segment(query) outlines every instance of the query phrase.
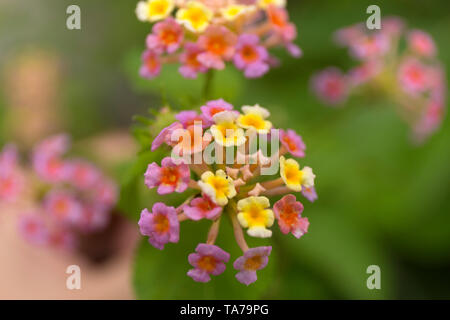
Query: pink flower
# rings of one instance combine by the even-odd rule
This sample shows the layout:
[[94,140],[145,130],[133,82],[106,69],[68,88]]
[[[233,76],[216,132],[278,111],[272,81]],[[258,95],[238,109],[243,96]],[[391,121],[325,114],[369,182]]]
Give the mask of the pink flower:
[[288,129],[287,131],[280,129],[280,141],[282,145],[288,152],[297,157],[304,157],[305,155],[305,151],[306,147],[301,137],[294,130]]
[[25,185],[25,181],[24,177],[17,164],[17,151],[14,145],[6,145],[0,154],[0,201],[12,202],[16,200],[23,190]]
[[25,240],[32,244],[37,245],[44,245],[48,244],[49,236],[48,230],[41,216],[36,213],[30,213],[28,214],[20,215],[18,224],[19,232]]
[[382,65],[379,61],[373,60],[368,60],[359,65],[360,66],[355,67],[348,72],[349,80],[352,86],[360,85],[368,81],[378,74],[382,70]]
[[405,23],[404,22],[401,18],[395,17],[387,17],[382,19],[382,27],[381,32],[382,32],[391,37],[398,37],[403,31],[405,27]]
[[49,236],[49,244],[54,247],[57,248],[67,250],[74,250],[78,245],[78,240],[74,233],[67,229],[63,229],[59,228],[57,229],[51,230]]
[[101,176],[100,172],[98,171],[96,167],[89,163],[83,160],[74,160],[69,162],[68,163],[68,182],[80,189],[85,190],[93,187],[99,180]]
[[94,199],[103,207],[109,208],[115,205],[117,201],[118,195],[118,190],[117,186],[113,181],[106,179],[101,179],[96,185],[93,191],[94,193]]
[[257,280],[257,276],[256,271],[262,269],[266,267],[268,263],[268,258],[271,252],[272,248],[270,245],[265,247],[258,247],[249,249],[240,257],[235,261],[233,265],[235,269],[241,271],[236,274],[237,280],[247,286]]
[[60,134],[48,138],[39,143],[35,148],[34,151],[35,154],[43,154],[55,156],[60,156],[64,154],[68,149],[70,145],[70,141],[69,137],[65,134]]
[[382,33],[375,33],[370,35],[365,35],[353,41],[350,47],[350,51],[353,56],[358,59],[364,60],[376,58],[381,56],[385,54],[389,51],[390,47],[390,43],[389,38],[386,34]]
[[208,196],[204,195],[201,197],[199,197],[192,200],[189,205],[184,206],[183,210],[186,215],[192,220],[197,221],[203,219],[207,219],[214,220],[220,215],[222,211],[222,207],[216,205]]
[[201,63],[198,59],[199,54],[204,51],[198,47],[197,44],[191,42],[187,42],[184,46],[185,51],[180,55],[180,60],[181,66],[178,71],[186,78],[195,79],[197,78],[198,73],[204,73],[209,69]]
[[363,28],[362,24],[357,24],[353,25],[342,28],[338,30],[334,33],[334,39],[336,43],[342,46],[351,46],[355,41],[356,40],[364,36]]
[[148,35],[146,40],[147,48],[156,52],[161,52],[165,51],[170,54],[176,51],[180,46],[183,40],[183,28],[172,18],[170,17],[165,20],[157,23],[153,26],[152,33]]
[[314,187],[309,187],[311,188],[303,187],[301,193],[302,191],[302,195],[311,202],[313,202],[318,199],[318,197],[316,191]]
[[42,179],[48,182],[61,182],[67,179],[69,166],[60,158],[67,150],[69,146],[69,138],[65,135],[58,135],[49,138],[43,141],[34,148],[32,159],[33,167],[36,172],[40,177]]
[[205,52],[199,54],[197,59],[206,67],[221,70],[225,68],[225,61],[229,61],[233,57],[235,50],[235,46],[237,39],[236,35],[224,26],[219,26],[213,25],[208,28],[203,35],[198,38],[197,42],[198,46]]
[[46,195],[44,202],[44,208],[47,214],[51,216],[56,223],[66,225],[70,225],[77,224],[81,217],[82,213],[82,207],[81,205],[72,194],[64,191],[57,191],[55,190]]
[[141,212],[141,216],[138,224],[139,224],[141,234],[145,236],[149,236],[149,243],[159,250],[164,250],[164,245],[170,242],[175,243],[179,242],[179,222],[175,208],[166,206],[164,203],[159,202],[154,204],[151,213],[146,209]]
[[422,56],[427,57],[431,57],[435,56],[436,52],[436,47],[434,42],[431,36],[427,33],[423,31],[419,30],[412,30],[408,35],[408,44],[412,51]]
[[148,168],[145,174],[145,183],[149,189],[150,188],[158,187],[157,192],[162,195],[174,192],[182,193],[187,189],[190,178],[190,172],[189,168],[186,164],[182,163],[178,165],[174,163],[173,158],[167,157],[162,160],[160,167],[154,162],[148,166]]
[[24,178],[21,172],[16,169],[11,170],[7,170],[1,169],[0,172],[0,200],[7,202],[13,202],[17,200],[19,196],[22,192],[24,188],[25,183]]
[[347,97],[348,93],[348,83],[346,77],[336,68],[331,67],[322,71],[314,76],[312,80],[312,87],[319,99],[328,104],[335,105],[342,103]]
[[185,129],[195,124],[195,122],[201,122],[203,128],[206,128],[212,125],[213,122],[207,119],[206,118],[203,114],[199,115],[196,111],[180,111],[175,117],[183,126]]
[[162,130],[158,135],[152,142],[151,151],[155,151],[157,149],[164,143],[168,145],[172,145],[171,137],[173,132],[178,129],[183,128],[182,124],[178,122],[175,122],[170,125]]
[[140,75],[145,78],[151,79],[157,77],[159,74],[161,70],[161,62],[158,53],[153,50],[147,49],[149,50],[144,51],[141,58],[142,62],[142,64],[140,70]]
[[81,217],[77,223],[77,227],[83,232],[89,232],[104,229],[110,220],[111,216],[104,206],[100,205],[86,204],[83,208]]
[[200,243],[196,248],[196,253],[191,253],[188,257],[188,262],[195,268],[189,270],[187,274],[189,276],[195,281],[200,282],[209,282],[211,279],[210,275],[214,275],[216,276],[222,274],[226,268],[225,263],[229,262],[230,255],[219,247],[215,245],[211,245]]
[[260,45],[259,44],[259,36],[252,34],[242,34],[238,39],[236,47],[236,52],[233,59],[235,65],[238,69],[243,70],[246,77],[251,78],[256,78],[261,76],[268,72],[269,68],[267,61],[269,55],[266,48]]
[[428,68],[418,60],[413,58],[409,58],[402,63],[399,67],[398,73],[398,77],[400,84],[405,91],[409,93],[414,95],[423,92],[429,88],[430,83],[430,79],[429,75]]
[[269,21],[274,30],[279,33],[286,42],[290,42],[296,38],[297,33],[295,25],[289,22],[289,17],[286,9],[274,6],[270,6],[267,12]]
[[218,99],[220,100],[215,100],[207,102],[206,105],[200,107],[201,111],[203,115],[208,121],[213,122],[213,116],[218,113],[225,111],[229,111],[233,110],[234,106],[222,99]]
[[307,232],[309,223],[307,218],[302,218],[301,214],[304,208],[300,202],[296,200],[295,196],[291,194],[288,194],[274,204],[274,210],[275,216],[278,222],[280,229],[283,234],[288,234],[290,231],[296,238],[300,238],[303,234]]

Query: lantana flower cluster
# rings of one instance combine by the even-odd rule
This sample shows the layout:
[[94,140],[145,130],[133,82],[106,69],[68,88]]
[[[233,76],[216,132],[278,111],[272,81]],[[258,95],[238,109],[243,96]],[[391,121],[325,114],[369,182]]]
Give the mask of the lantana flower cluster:
[[[4,148],[0,156],[0,186],[2,201],[4,197],[17,199],[23,195],[23,199],[31,198],[31,205],[27,204],[28,209],[19,216],[19,231],[26,240],[33,244],[66,249],[76,249],[80,235],[87,234],[101,230],[108,224],[112,210],[117,200],[117,186],[112,180],[104,176],[99,169],[89,162],[80,158],[68,158],[63,155],[69,150],[69,138],[65,135],[57,135],[44,140],[35,146],[31,158],[31,168],[20,165],[16,149],[10,145]],[[10,173],[4,179],[4,171]]]
[[301,49],[293,43],[297,36],[296,26],[289,21],[285,0],[149,0],[138,2],[136,13],[139,20],[154,23],[151,33],[146,38],[146,49],[142,56],[141,76],[151,79],[159,75],[163,65],[169,63],[176,63],[180,65],[179,72],[186,78],[196,78],[199,73],[204,73],[211,69],[220,70],[224,69],[227,62],[231,62],[249,78],[260,77],[266,73],[270,67],[277,64],[276,59],[270,55],[268,49],[277,46],[285,47],[293,56],[297,57],[301,56]]
[[381,30],[368,30],[363,23],[343,28],[336,32],[335,37],[338,44],[349,49],[350,55],[360,63],[345,74],[337,68],[331,67],[315,75],[312,80],[312,87],[320,100],[329,105],[335,106],[344,103],[350,94],[359,92],[365,88],[372,88],[392,99],[398,107],[399,112],[412,128],[414,138],[418,142],[422,141],[439,128],[445,114],[446,102],[446,82],[444,70],[437,58],[437,50],[436,45],[431,36],[424,31],[416,29],[407,29],[404,22],[400,18],[394,17],[389,17],[382,20]]
[[[160,202],[155,203],[151,210],[143,209],[139,222],[141,234],[149,237],[149,243],[161,251],[169,243],[177,243],[180,238],[180,223],[187,220],[212,220],[205,244],[201,242],[187,259],[192,267],[186,274],[197,282],[209,282],[212,275],[216,276],[223,273],[231,255],[215,244],[219,231],[219,226],[224,215],[230,218],[237,244],[243,250],[243,255],[234,261],[233,265],[237,272],[236,279],[247,286],[257,280],[256,272],[266,267],[272,246],[249,248],[244,235],[257,238],[271,238],[273,225],[276,220],[281,232],[299,238],[308,231],[309,220],[302,216],[304,205],[295,197],[300,194],[311,202],[317,199],[314,183],[315,175],[310,167],[302,167],[295,158],[304,158],[306,147],[301,137],[293,130],[274,129],[269,119],[270,111],[258,105],[242,107],[240,112],[227,102],[220,99],[208,102],[200,108],[201,112],[183,111],[176,115],[176,121],[161,131],[151,145],[153,151],[166,144],[172,151],[172,155],[162,159],[161,164],[152,162],[145,173],[145,185],[151,189],[155,188],[160,195],[185,192],[192,195],[176,208]],[[265,151],[264,142],[270,141],[271,152]],[[282,198],[271,204],[270,198],[278,196]],[[214,149],[214,156],[209,158],[210,151]]]

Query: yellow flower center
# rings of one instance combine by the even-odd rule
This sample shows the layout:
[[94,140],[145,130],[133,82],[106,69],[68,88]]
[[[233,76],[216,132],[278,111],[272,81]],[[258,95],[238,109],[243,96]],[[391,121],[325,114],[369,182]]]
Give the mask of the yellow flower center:
[[253,203],[249,205],[249,206],[244,212],[247,221],[250,227],[251,226],[265,226],[267,218],[267,216],[263,207],[257,203]]

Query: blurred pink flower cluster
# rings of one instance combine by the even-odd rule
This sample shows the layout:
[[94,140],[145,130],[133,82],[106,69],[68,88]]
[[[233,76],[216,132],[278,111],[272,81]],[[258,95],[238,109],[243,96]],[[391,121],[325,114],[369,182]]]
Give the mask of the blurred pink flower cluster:
[[[242,112],[235,110],[233,105],[221,99],[208,102],[197,111],[182,111],[175,116],[177,121],[162,130],[152,143],[153,151],[166,144],[172,151],[172,156],[163,158],[160,165],[155,162],[149,164],[145,175],[145,184],[150,189],[155,189],[160,196],[173,193],[186,193],[186,200],[176,208],[160,202],[155,203],[151,210],[143,209],[139,222],[141,234],[149,237],[149,244],[162,251],[167,243],[177,243],[180,238],[180,222],[188,220],[198,221],[206,218],[212,221],[206,242],[199,244],[188,260],[193,268],[186,274],[199,282],[209,282],[212,275],[216,276],[223,273],[231,255],[215,244],[223,215],[230,217],[236,241],[244,254],[232,264],[237,271],[236,279],[247,286],[257,280],[256,272],[266,267],[272,247],[268,246],[249,248],[245,240],[244,231],[251,237],[269,238],[273,235],[270,229],[277,220],[281,232],[299,238],[308,231],[309,220],[302,216],[304,208],[293,193],[300,193],[311,202],[317,199],[315,188],[315,175],[309,166],[302,167],[293,157],[304,158],[306,147],[301,137],[293,130],[274,129],[269,119],[270,111],[258,105],[241,107]],[[254,142],[271,140],[271,154],[262,146]],[[204,157],[212,146],[215,150],[214,159]],[[283,196],[271,208],[269,197]]]
[[142,21],[156,22],[146,40],[146,50],[142,56],[141,76],[151,79],[158,76],[163,65],[169,63],[176,63],[180,64],[179,71],[185,78],[196,78],[199,73],[204,73],[211,69],[221,70],[225,68],[227,62],[231,62],[249,78],[257,78],[267,73],[270,67],[277,64],[277,60],[269,54],[268,49],[277,46],[285,47],[295,58],[301,56],[301,49],[293,43],[297,36],[296,26],[289,21],[285,0],[197,0],[193,1],[173,0],[146,0],[138,3],[136,10],[137,17]]
[[400,18],[394,17],[383,18],[381,29],[372,31],[367,29],[364,24],[357,24],[338,30],[335,34],[335,40],[339,45],[348,48],[350,55],[360,63],[345,74],[337,68],[331,67],[318,73],[312,78],[311,83],[313,90],[321,101],[329,105],[338,105],[344,103],[349,95],[367,87],[373,88],[393,100],[399,108],[399,112],[412,128],[414,139],[420,143],[439,128],[445,113],[447,88],[444,70],[437,58],[437,49],[435,43],[430,35],[423,31],[415,29],[407,29],[404,22]]
[[25,211],[19,218],[19,231],[26,240],[35,244],[71,249],[76,248],[78,235],[90,233],[103,229],[109,222],[111,210],[115,206],[117,199],[117,186],[113,181],[107,178],[92,164],[83,159],[63,157],[69,147],[69,138],[65,135],[57,135],[44,140],[33,149],[31,160],[31,172],[27,174],[30,168],[21,167],[15,148],[11,146],[6,146],[0,155],[0,196],[2,200],[17,200],[26,189],[30,190],[32,201],[32,209]]

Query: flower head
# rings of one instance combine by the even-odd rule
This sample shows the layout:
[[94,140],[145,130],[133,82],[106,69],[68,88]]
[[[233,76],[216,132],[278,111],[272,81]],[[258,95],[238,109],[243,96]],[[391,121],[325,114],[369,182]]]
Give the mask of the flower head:
[[189,169],[187,165],[183,163],[177,165],[172,158],[167,157],[162,160],[160,167],[154,162],[148,166],[147,170],[145,174],[145,183],[148,188],[153,188],[157,187],[158,194],[166,194],[174,192],[180,193],[185,191],[188,185],[190,178],[190,173]]
[[16,147],[12,145],[6,145],[0,153],[0,201],[11,202],[15,201],[23,191],[25,185],[25,181],[24,177],[22,173],[18,167],[18,157]]
[[210,275],[214,275],[216,276],[222,274],[226,268],[225,264],[230,260],[230,255],[219,247],[215,245],[204,244],[202,243],[196,247],[196,253],[191,253],[188,258],[189,263],[195,268],[188,271],[187,275],[191,277],[194,281],[201,282],[209,282],[211,279]]
[[248,286],[249,284],[253,283],[257,280],[257,276],[256,271],[260,270],[266,267],[268,263],[268,258],[272,249],[271,245],[266,247],[258,247],[249,249],[240,257],[235,261],[233,265],[235,269],[241,271],[236,274],[237,280],[242,283]]
[[302,212],[303,212],[304,208],[302,204],[296,200],[295,196],[291,194],[285,196],[274,204],[274,208],[275,216],[278,222],[281,231],[284,235],[290,232],[297,238],[300,238],[305,232],[306,234],[309,224],[308,219],[300,217]]
[[296,26],[290,22],[285,0],[169,0],[148,0],[139,2],[136,11],[139,20],[152,22],[162,20],[154,25],[151,34],[147,36],[147,50],[142,58],[143,62],[140,71],[141,76],[150,79],[159,75],[162,64],[180,63],[179,72],[186,78],[195,79],[199,73],[204,73],[209,69],[223,70],[230,61],[249,78],[260,77],[269,71],[269,65],[274,66],[276,58],[269,56],[269,49],[276,47],[284,47],[293,57],[300,57],[302,53],[301,49],[293,43],[297,35]]
[[179,222],[175,208],[167,206],[160,202],[156,202],[152,208],[152,213],[145,209],[141,212],[141,216],[138,224],[139,224],[141,234],[149,237],[149,243],[159,250],[164,250],[164,245],[170,242],[175,243],[179,242]]
[[[244,229],[249,236],[260,238],[269,238],[273,234],[269,228],[274,224],[275,215],[271,208],[270,197],[291,193],[291,190],[300,191],[312,202],[317,198],[314,188],[314,175],[309,167],[300,168],[299,164],[293,159],[286,160],[282,155],[288,152],[294,155],[304,157],[305,146],[300,136],[292,130],[282,131],[279,139],[277,129],[272,128],[269,111],[259,106],[243,106],[240,112],[224,99],[212,100],[200,107],[201,114],[194,110],[180,112],[175,117],[176,121],[161,132],[152,143],[152,150],[165,143],[172,148],[172,156],[162,159],[161,167],[156,163],[150,164],[145,175],[145,183],[149,188],[158,187],[159,195],[175,191],[182,192],[188,189],[189,196],[175,208],[159,203],[155,204],[151,213],[146,209],[142,211],[139,223],[142,234],[149,236],[150,244],[161,250],[166,242],[178,242],[179,224],[187,220],[195,221],[209,219],[211,224],[205,243],[199,244],[195,253],[189,255],[189,262],[194,268],[188,271],[188,276],[199,282],[207,282],[211,280],[211,275],[218,275],[223,272],[230,255],[215,245],[223,215],[228,215],[231,221],[234,237],[244,255],[236,260],[234,267],[240,271],[236,276],[239,281],[248,285],[256,280],[256,271],[266,267],[271,247],[262,247],[249,249]],[[303,206],[291,195],[277,202],[274,207],[280,227],[284,233],[292,232],[297,238],[308,230],[308,220],[300,216]],[[199,140],[204,142],[196,153],[188,152],[180,164],[176,164],[180,150],[188,150],[182,146],[194,140]],[[264,149],[270,139],[271,150]],[[274,175],[273,180],[260,177]],[[281,178],[277,176],[279,162]],[[210,140],[201,139],[210,134]]]
[[280,130],[280,141],[282,145],[288,152],[294,156],[299,157],[304,157],[305,155],[305,151],[306,147],[301,137],[294,130],[290,129],[286,130],[288,131],[282,130]]
[[272,231],[268,230],[267,227],[272,227],[274,220],[274,216],[273,212],[270,208],[270,200],[266,197],[258,197],[253,196],[240,200],[237,205],[238,213],[238,219],[240,223],[244,228],[248,228],[247,233],[253,237],[257,237],[264,238],[271,237]]
[[[403,20],[397,17],[384,17],[381,30],[367,30],[364,23],[360,23],[338,30],[335,35],[338,44],[349,48],[350,55],[359,60],[357,65],[353,67],[345,74],[335,68],[329,68],[319,73],[312,78],[312,87],[319,99],[325,104],[336,105],[346,100],[351,93],[365,93],[369,92],[392,100],[400,111],[398,112],[411,127],[414,141],[421,142],[440,126],[444,112],[447,88],[445,82],[444,69],[436,58],[437,50],[435,42],[428,33],[416,29],[408,30]],[[309,196],[315,198],[312,192]],[[405,41],[407,46],[402,46]]]
[[202,174],[201,179],[198,183],[202,191],[215,203],[221,206],[227,205],[229,199],[233,198],[236,194],[236,190],[232,179],[222,170],[217,170],[215,174],[210,171],[208,171]]

